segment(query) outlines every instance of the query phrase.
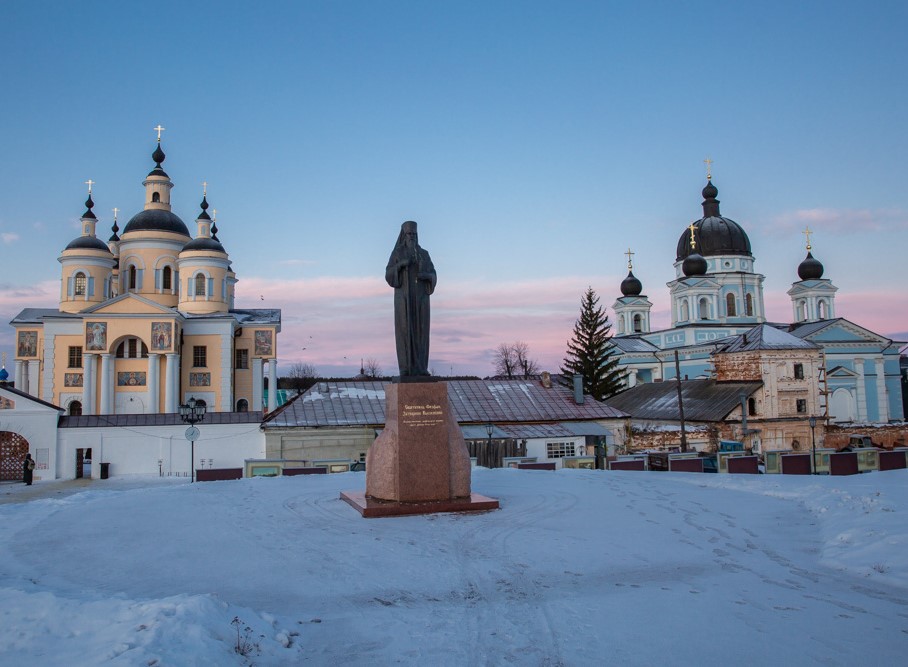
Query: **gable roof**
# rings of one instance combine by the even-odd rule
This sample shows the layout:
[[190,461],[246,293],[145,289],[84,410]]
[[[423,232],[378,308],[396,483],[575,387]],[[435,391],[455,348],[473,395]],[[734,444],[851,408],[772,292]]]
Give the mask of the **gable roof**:
[[[759,381],[737,382],[719,382],[715,380],[684,380],[681,384],[685,420],[694,421],[719,422],[740,405],[742,393],[749,396],[764,384]],[[673,381],[640,384],[606,400],[606,405],[630,414],[633,419],[678,421],[680,417],[678,403],[677,382]]]
[[20,324],[40,324],[47,317],[58,317],[76,319],[80,317],[77,313],[65,313],[53,308],[25,308],[9,322],[11,325]]
[[809,349],[818,349],[818,345],[798,337],[767,324],[759,324],[743,334],[723,339],[717,347],[717,352],[727,353],[758,350]]
[[[822,331],[838,329],[849,331],[852,335],[864,339],[864,342],[872,342],[887,346],[895,342],[885,336],[874,332],[844,318],[832,319],[806,323],[795,323],[789,326],[789,332],[793,335],[800,338],[811,338]],[[851,338],[844,338],[840,340],[833,339],[820,341],[824,343],[839,342],[858,342]]]
[[180,313],[176,308],[172,308],[165,306],[133,292],[125,292],[125,293],[84,310],[79,315],[107,314],[105,311],[110,307],[121,302],[128,300],[136,301],[153,311],[166,313],[172,315],[176,315]]
[[38,398],[11,386],[0,386],[0,393],[4,392],[8,392],[19,398],[56,410],[62,413],[66,411],[61,407]]
[[[531,380],[453,380],[448,382],[448,393],[457,423],[511,423],[584,421],[627,417],[624,413],[586,396],[584,403],[579,405],[574,402],[572,390],[554,382],[551,388],[544,388],[540,382]],[[382,426],[385,422],[385,383],[380,381],[350,381],[346,382],[319,382],[306,392],[267,416],[264,424],[264,428],[347,426]]]

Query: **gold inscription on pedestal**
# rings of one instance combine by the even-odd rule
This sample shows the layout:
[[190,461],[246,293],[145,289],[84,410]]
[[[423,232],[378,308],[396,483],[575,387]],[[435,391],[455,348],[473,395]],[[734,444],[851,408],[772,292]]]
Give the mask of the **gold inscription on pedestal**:
[[401,416],[401,423],[409,427],[428,427],[440,425],[444,423],[444,414],[440,405],[434,404],[417,405],[405,404]]

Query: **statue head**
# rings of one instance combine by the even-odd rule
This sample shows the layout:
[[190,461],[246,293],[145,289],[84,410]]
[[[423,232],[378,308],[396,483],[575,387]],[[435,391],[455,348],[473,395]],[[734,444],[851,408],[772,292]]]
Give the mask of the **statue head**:
[[402,224],[400,236],[400,243],[409,248],[415,248],[418,242],[417,227],[417,223],[413,221],[407,221]]

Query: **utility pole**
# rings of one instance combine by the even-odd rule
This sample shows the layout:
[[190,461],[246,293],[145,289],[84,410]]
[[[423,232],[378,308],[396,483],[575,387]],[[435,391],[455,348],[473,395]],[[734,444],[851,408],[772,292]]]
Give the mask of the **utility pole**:
[[680,428],[681,452],[684,453],[688,451],[685,425],[680,368],[679,355],[677,349],[674,352],[674,358],[676,374],[676,382],[680,420]]

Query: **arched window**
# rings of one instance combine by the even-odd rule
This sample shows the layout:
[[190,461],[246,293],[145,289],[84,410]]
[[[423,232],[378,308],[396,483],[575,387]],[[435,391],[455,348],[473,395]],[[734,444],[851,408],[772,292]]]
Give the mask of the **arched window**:
[[206,287],[207,279],[205,275],[200,273],[195,276],[195,296],[206,296]]
[[685,321],[689,320],[689,313],[688,304],[686,300],[682,301],[680,311],[680,321]]
[[161,202],[160,201],[160,194],[157,192],[153,192],[152,195],[152,202],[157,203]]
[[808,318],[808,309],[806,301],[799,301],[799,308],[798,321],[806,321]]
[[709,305],[708,301],[706,297],[701,297],[699,301],[699,317],[701,320],[705,320],[709,319]]
[[625,328],[625,322],[624,317],[620,317],[618,320],[618,334],[624,334]]
[[727,316],[732,317],[736,316],[736,301],[734,293],[728,293],[726,296],[726,312]]
[[162,289],[167,290],[172,290],[172,272],[171,267],[165,266],[162,272],[161,281]]
[[248,412],[248,401],[245,399],[238,399],[236,406],[236,412]]
[[72,401],[68,407],[68,414],[71,416],[78,416],[82,415],[82,403],[79,401]]
[[633,328],[634,332],[638,333],[642,331],[642,318],[640,314],[635,314],[633,317]]
[[745,311],[747,316],[753,316],[754,314],[753,303],[753,299],[752,294],[748,293],[745,297]]
[[145,343],[139,339],[133,337],[125,340],[118,345],[115,354],[116,358],[148,358],[148,349]]
[[128,279],[127,290],[133,290],[137,289],[137,270],[135,265],[130,265],[128,272]]
[[819,300],[817,305],[818,313],[818,318],[821,320],[826,319],[827,315],[826,314],[826,304],[824,300]]
[[73,282],[73,292],[75,296],[85,296],[86,292],[86,286],[87,282],[86,277],[84,273],[79,272],[75,274]]

